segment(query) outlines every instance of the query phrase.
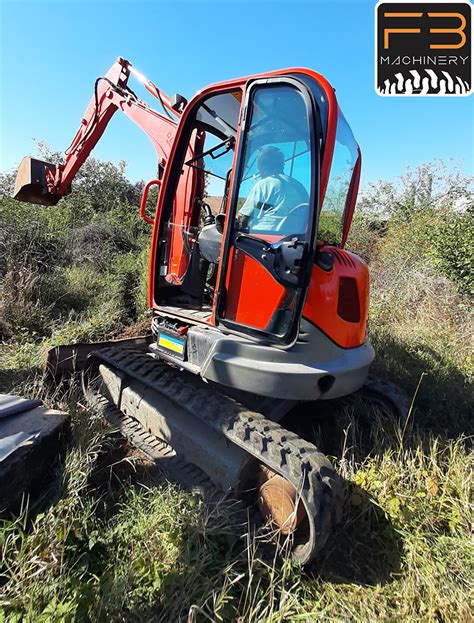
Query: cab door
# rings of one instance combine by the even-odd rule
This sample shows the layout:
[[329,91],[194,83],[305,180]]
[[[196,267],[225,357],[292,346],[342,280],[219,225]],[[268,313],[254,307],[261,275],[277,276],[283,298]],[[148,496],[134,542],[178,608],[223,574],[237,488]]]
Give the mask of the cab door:
[[297,78],[289,76],[252,81],[247,88],[242,114],[240,134],[224,241],[216,300],[215,322],[232,332],[242,334],[262,341],[289,346],[296,340],[303,306],[309,282],[315,247],[319,196],[320,147],[321,123],[318,107],[307,85]]

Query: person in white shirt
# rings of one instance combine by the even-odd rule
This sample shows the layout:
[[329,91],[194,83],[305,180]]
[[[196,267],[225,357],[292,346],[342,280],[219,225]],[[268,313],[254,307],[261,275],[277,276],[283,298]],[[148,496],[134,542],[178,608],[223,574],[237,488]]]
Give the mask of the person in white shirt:
[[[267,146],[260,149],[257,158],[257,167],[261,178],[255,183],[237,216],[240,228],[252,231],[278,232],[282,222],[296,206],[303,206],[309,202],[308,193],[302,184],[295,179],[284,174],[284,167],[285,161],[283,152],[275,146]],[[302,232],[306,227],[306,223],[301,221]],[[293,218],[292,226],[298,228]],[[290,232],[283,233],[302,233],[297,231]],[[300,214],[299,220],[303,221]]]

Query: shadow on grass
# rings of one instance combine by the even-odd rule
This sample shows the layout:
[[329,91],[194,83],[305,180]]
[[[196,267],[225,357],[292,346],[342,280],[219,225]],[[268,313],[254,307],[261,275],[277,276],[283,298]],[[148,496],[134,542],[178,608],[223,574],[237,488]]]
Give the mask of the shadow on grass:
[[[393,528],[389,518],[368,493],[349,480],[344,480],[345,496],[342,519],[323,552],[322,558],[310,567],[310,574],[316,574],[324,580],[335,582],[373,585],[390,583],[400,570],[402,547],[401,539]],[[381,421],[380,409],[375,406],[368,407],[362,400],[356,400],[349,407],[346,400],[333,400],[318,405],[318,413],[314,413],[315,405],[309,403],[300,408],[297,414],[290,414],[291,428],[302,437],[314,444],[330,457],[335,457],[354,466],[363,462],[370,454],[381,453],[393,444],[396,436],[397,424],[392,418]],[[282,423],[290,428],[290,421]]]
[[42,376],[42,371],[38,368],[27,368],[23,369],[19,368],[13,368],[11,369],[0,369],[0,393],[9,394],[13,393],[20,394],[25,397],[30,397],[30,391],[36,383],[38,378]]
[[[474,421],[472,410],[474,402],[473,388],[465,374],[457,368],[439,360],[439,355],[427,347],[418,347],[416,355],[392,338],[385,336],[376,346],[377,356],[371,371],[382,379],[393,382],[404,391],[413,407],[404,434],[404,447],[409,447],[412,439],[418,444],[420,439],[437,437],[443,440],[472,436],[474,432]],[[372,453],[399,448],[402,425],[359,392],[351,397],[301,405],[287,415],[282,424],[318,446],[326,454],[340,458],[350,448],[352,459],[360,462]]]
[[419,385],[419,389],[416,395],[413,426],[420,432],[427,432],[444,438],[455,438],[461,435],[470,436],[474,434],[474,420],[473,416],[474,394],[472,383],[465,373],[451,363],[445,361],[439,353],[424,344],[415,344],[411,349],[390,335],[376,333],[372,338],[377,355],[371,371],[383,378],[393,381],[403,388],[412,400]]
[[321,579],[336,583],[348,583],[369,586],[381,585],[391,582],[400,571],[402,550],[402,542],[386,515],[366,492],[352,483],[346,483],[348,490],[344,507],[343,517],[319,560],[313,564],[309,572],[317,574]]
[[[382,456],[384,452],[416,447],[436,437],[443,441],[474,434],[472,413],[473,395],[469,380],[460,370],[442,360],[436,352],[426,347],[417,347],[416,354],[391,337],[384,336],[376,341],[377,358],[372,368],[373,373],[385,380],[394,382],[406,392],[411,402],[415,398],[411,415],[405,430],[394,417],[380,410],[380,405],[369,402],[361,392],[353,397],[301,405],[287,415],[282,424],[316,445],[326,454],[347,462],[354,466],[359,465],[369,456]],[[323,558],[311,569],[323,578],[335,582],[346,582],[368,585],[390,582],[399,571],[402,552],[402,540],[394,529],[389,518],[370,496],[354,483],[345,481],[346,495],[343,518],[326,550]]]

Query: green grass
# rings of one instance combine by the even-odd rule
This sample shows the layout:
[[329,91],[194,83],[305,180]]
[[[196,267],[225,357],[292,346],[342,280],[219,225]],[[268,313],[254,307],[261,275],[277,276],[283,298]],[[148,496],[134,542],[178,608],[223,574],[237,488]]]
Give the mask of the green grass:
[[404,437],[396,424],[373,412],[368,440],[357,412],[341,407],[339,427],[333,435],[342,450],[335,462],[347,485],[343,520],[320,560],[310,570],[303,570],[284,556],[273,561],[245,525],[236,523],[231,507],[207,508],[198,497],[151,480],[148,465],[137,455],[130,455],[118,438],[91,414],[75,407],[72,413],[72,441],[58,465],[55,478],[31,511],[2,524],[0,535],[2,561],[0,602],[7,620],[55,621],[98,620],[189,620],[260,621],[293,620],[388,620],[469,621],[474,553],[472,538],[472,460],[464,437],[449,441],[406,429]]
[[[210,510],[197,498],[165,483],[155,484],[144,461],[126,452],[118,438],[76,404],[82,400],[75,387],[51,391],[44,386],[41,374],[41,343],[35,355],[28,344],[3,346],[3,389],[43,397],[47,403],[70,410],[72,419],[72,437],[41,500],[32,500],[30,511],[0,525],[1,569],[0,605],[7,621],[163,620],[242,621],[471,621],[472,615],[474,552],[472,533],[472,478],[473,468],[470,381],[466,344],[454,319],[449,316],[437,331],[430,288],[419,298],[415,317],[401,311],[409,296],[394,284],[392,301],[384,284],[384,301],[374,300],[371,338],[379,354],[374,369],[404,386],[416,399],[408,426],[403,430],[380,412],[359,402],[350,408],[338,403],[312,412],[323,450],[332,456],[345,482],[346,492],[343,518],[326,550],[311,569],[301,569],[284,556],[272,561],[246,525],[236,525],[232,511],[225,507]],[[374,282],[373,297],[379,296]]]
[[[369,336],[378,354],[372,370],[402,386],[414,401],[409,421],[403,429],[379,410],[359,400],[349,407],[344,401],[307,406],[297,414],[315,430],[321,449],[331,456],[346,485],[343,519],[322,555],[310,569],[301,569],[282,552],[272,559],[264,542],[265,535],[255,535],[235,509],[224,504],[209,508],[197,497],[158,479],[150,464],[84,407],[77,381],[54,388],[44,382],[43,367],[45,349],[56,344],[104,338],[143,317],[146,290],[147,232],[130,213],[129,199],[136,190],[125,182],[122,172],[102,163],[99,173],[108,178],[91,194],[98,166],[93,160],[81,187],[58,207],[42,210],[4,200],[0,217],[0,265],[3,298],[0,307],[0,391],[42,398],[47,405],[69,410],[72,430],[39,497],[25,500],[21,516],[4,519],[0,525],[0,621],[331,621],[398,621],[469,622],[473,620],[474,577],[473,502],[472,302],[467,291],[471,283],[468,217],[425,209],[382,223],[360,214],[351,233],[353,248],[369,261],[372,281]],[[98,253],[97,240],[104,240],[104,252]],[[122,190],[117,202],[117,179]]]

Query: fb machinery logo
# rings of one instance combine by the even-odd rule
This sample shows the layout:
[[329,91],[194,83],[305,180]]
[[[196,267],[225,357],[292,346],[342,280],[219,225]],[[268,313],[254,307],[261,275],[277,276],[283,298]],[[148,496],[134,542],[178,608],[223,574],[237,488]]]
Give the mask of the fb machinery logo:
[[375,88],[378,94],[384,96],[449,95],[453,96],[468,95],[472,93],[473,87],[472,62],[471,2],[448,2],[436,0],[430,2],[379,2],[376,7],[375,41]]

